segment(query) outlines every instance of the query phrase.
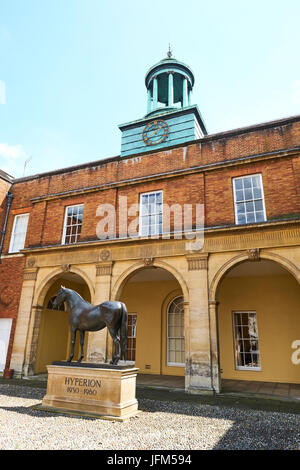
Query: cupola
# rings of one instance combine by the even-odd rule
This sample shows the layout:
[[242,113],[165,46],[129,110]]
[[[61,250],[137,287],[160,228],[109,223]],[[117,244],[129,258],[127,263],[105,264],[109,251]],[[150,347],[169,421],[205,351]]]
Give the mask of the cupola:
[[145,81],[147,92],[147,114],[142,118],[118,126],[122,133],[121,156],[137,155],[191,142],[202,137],[207,134],[205,125],[197,105],[191,105],[191,96],[195,81],[193,72],[190,67],[174,58],[169,48],[167,57],[151,67],[146,74]]
[[148,71],[145,78],[145,83],[147,90],[147,116],[154,115],[163,111],[170,111],[182,108],[191,105],[191,95],[194,84],[194,76],[192,70],[188,66],[172,57],[172,54],[169,48],[168,57],[153,65]]

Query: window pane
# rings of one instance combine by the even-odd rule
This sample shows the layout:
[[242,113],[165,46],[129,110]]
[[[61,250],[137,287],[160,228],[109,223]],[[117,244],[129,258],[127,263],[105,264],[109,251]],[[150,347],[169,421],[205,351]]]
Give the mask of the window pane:
[[251,178],[249,177],[245,177],[243,180],[244,188],[251,188],[252,186],[251,182]]
[[237,205],[237,213],[240,214],[245,213],[245,205],[244,203],[240,203],[238,204]]
[[246,202],[245,205],[246,208],[246,212],[253,212],[254,210],[254,203],[252,202]]
[[[247,177],[248,176],[234,180],[235,201],[236,209],[236,224],[260,222],[266,220],[266,219],[263,213],[264,209],[262,194],[261,179],[260,175],[255,175]],[[243,217],[244,210],[246,213],[246,218]],[[239,189],[242,185],[244,189]]]
[[244,194],[245,192],[245,200],[249,200],[254,198],[253,197],[252,189],[245,189]]
[[131,361],[135,361],[136,359],[136,331],[137,315],[135,314],[128,314],[128,334],[127,351],[127,355],[126,359]]
[[257,174],[256,176],[253,176],[252,179],[252,183],[253,187],[260,187],[260,178]]
[[236,193],[236,201],[239,202],[244,200],[244,191],[242,190],[237,190]]
[[[141,205],[140,222],[140,236],[146,236],[157,235],[162,233],[162,193],[163,192],[159,191],[155,193],[141,195],[141,199],[142,203]],[[143,228],[147,226],[147,230]]]
[[246,216],[242,214],[239,214],[238,217],[238,224],[242,224],[246,223]]
[[64,231],[65,237],[62,243],[75,243],[79,241],[81,232],[83,216],[83,205],[78,206],[71,206],[66,208],[66,214],[67,214]]
[[262,193],[260,188],[253,188],[253,194],[255,199],[260,198],[262,197]]
[[236,366],[249,368],[254,367],[260,367],[259,345],[256,316],[256,312],[234,312],[233,318],[234,320],[234,338],[235,344]]
[[157,193],[157,195],[156,199],[157,203],[162,203],[162,192],[158,192],[160,193]]
[[251,223],[255,222],[255,217],[254,212],[250,212],[246,214],[246,217],[247,223]]
[[257,200],[259,201],[255,201],[255,210],[258,211],[262,211],[263,209],[263,205],[262,200]]
[[184,337],[184,317],[183,300],[182,296],[174,299],[169,305],[167,315],[168,326],[167,341],[167,362],[174,364],[183,365],[185,360]]
[[264,213],[262,212],[256,212],[256,221],[259,222],[263,221],[265,220]]
[[21,215],[16,215],[14,221],[14,225],[13,232],[11,237],[10,252],[17,252],[23,249],[25,245],[25,241],[26,237],[29,214],[23,214]]
[[243,183],[242,179],[236,179],[235,182],[235,186],[236,190],[241,189],[243,189]]

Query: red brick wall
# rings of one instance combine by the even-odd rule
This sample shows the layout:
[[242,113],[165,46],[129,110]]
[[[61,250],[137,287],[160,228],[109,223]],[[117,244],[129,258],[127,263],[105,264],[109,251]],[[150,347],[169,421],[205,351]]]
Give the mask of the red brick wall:
[[5,198],[7,192],[8,192],[11,185],[10,183],[9,183],[5,180],[0,177],[0,208]]
[[25,258],[21,257],[15,257],[11,258],[3,259],[0,265],[0,318],[12,318],[12,323],[11,332],[7,356],[6,367],[9,367],[12,349],[17,317],[20,298],[23,280],[23,276],[24,262]]
[[[283,149],[289,149],[300,145],[300,122],[291,122],[287,124],[275,123],[273,128],[258,128],[238,133],[229,133],[208,137],[186,147],[181,147],[133,158],[99,161],[93,166],[69,169],[60,174],[54,173],[18,182],[12,188],[14,199],[8,223],[4,252],[8,250],[14,215],[18,213],[31,211],[25,247],[61,243],[65,206],[84,203],[84,215],[81,240],[96,240],[96,226],[100,219],[96,214],[97,207],[101,203],[117,204],[119,196],[128,196],[128,205],[139,202],[139,193],[162,189],[164,193],[164,203],[171,205],[175,203],[205,203],[205,226],[215,226],[235,223],[232,188],[232,177],[261,172],[263,180],[267,218],[292,217],[300,212],[300,165],[298,156],[268,159],[255,163],[248,163],[211,170],[204,168],[202,172],[181,176],[176,176],[139,183],[137,179],[146,176],[216,163]],[[112,183],[119,183],[134,179],[135,183],[129,186],[123,185],[109,189],[40,202],[33,204],[30,199],[55,194]],[[0,223],[3,224],[3,210],[0,214]],[[1,205],[4,209],[5,200]]]

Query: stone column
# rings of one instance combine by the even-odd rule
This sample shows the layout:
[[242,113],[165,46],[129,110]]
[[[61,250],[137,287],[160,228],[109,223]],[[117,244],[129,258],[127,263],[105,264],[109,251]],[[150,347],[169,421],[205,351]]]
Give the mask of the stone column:
[[174,102],[174,85],[173,72],[168,72],[168,106],[171,107],[173,106]]
[[153,105],[152,109],[155,110],[157,108],[158,102],[158,82],[157,77],[156,75],[153,79]]
[[[93,305],[98,305],[103,302],[110,300],[111,288],[112,262],[105,263],[99,263],[96,267],[96,274],[95,293],[93,301]],[[102,330],[88,333],[88,337],[87,354],[86,362],[99,363],[104,363],[106,360],[107,352],[106,354],[107,344],[107,337],[108,331],[106,327]]]
[[188,82],[186,76],[183,80],[183,87],[182,94],[183,98],[182,105],[184,107],[186,107],[188,102]]
[[10,366],[11,369],[14,369],[14,377],[21,377],[24,372],[23,368],[24,366],[27,343],[32,309],[32,304],[38,268],[34,268],[26,269],[25,267],[24,272],[23,283],[19,306],[16,328],[14,338],[14,342]]
[[188,104],[190,107],[191,103],[191,95],[192,93],[190,88],[188,91]]
[[213,393],[211,366],[210,326],[209,321],[208,292],[208,278],[207,274],[208,266],[208,254],[187,255],[188,269],[189,309],[189,356],[186,363],[186,391],[190,393]]
[[152,109],[152,101],[151,90],[152,89],[148,88],[147,93],[147,113],[150,113]]

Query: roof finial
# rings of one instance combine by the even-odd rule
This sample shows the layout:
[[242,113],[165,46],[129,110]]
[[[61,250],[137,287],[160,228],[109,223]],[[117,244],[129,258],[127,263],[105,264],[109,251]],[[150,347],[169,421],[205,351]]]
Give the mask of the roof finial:
[[170,46],[170,42],[169,45],[169,49],[167,53],[168,58],[171,58],[172,56],[172,51]]

